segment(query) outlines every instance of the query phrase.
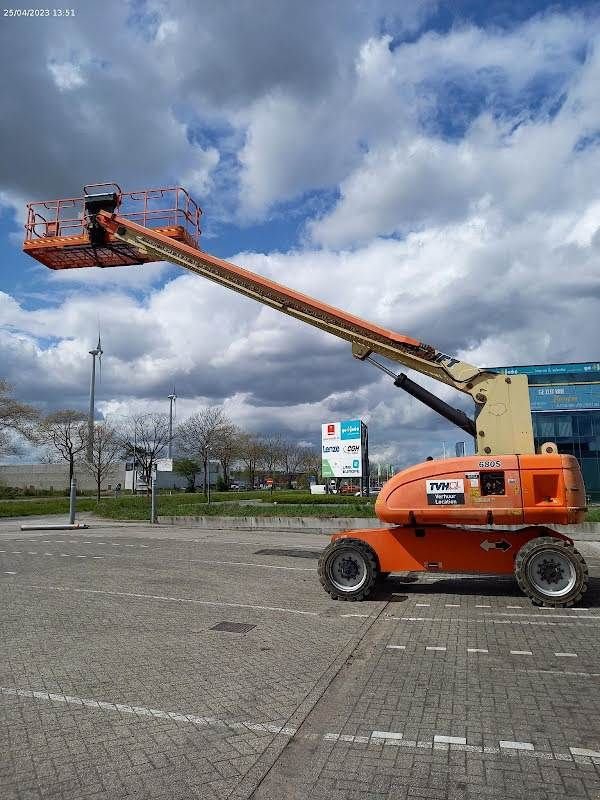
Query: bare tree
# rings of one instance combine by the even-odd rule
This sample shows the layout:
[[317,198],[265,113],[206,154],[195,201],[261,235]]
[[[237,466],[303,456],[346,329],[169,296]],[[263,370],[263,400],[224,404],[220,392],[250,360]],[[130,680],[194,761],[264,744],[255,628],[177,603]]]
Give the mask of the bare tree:
[[254,488],[258,469],[264,461],[265,455],[265,446],[263,441],[253,434],[247,433],[241,433],[239,440],[239,449],[238,456],[244,465],[248,475],[250,488]]
[[35,436],[35,425],[39,418],[39,412],[33,407],[18,401],[12,396],[12,386],[5,380],[0,377],[0,454],[9,454],[18,452],[18,447],[13,438],[13,433],[22,436],[29,440],[33,440]]
[[209,461],[211,454],[215,453],[223,429],[232,424],[220,407],[208,407],[191,416],[177,427],[177,433],[180,452],[191,458],[199,458],[203,468],[203,489],[206,496],[209,477]]
[[225,422],[219,430],[217,438],[212,450],[215,457],[219,460],[223,474],[223,482],[228,490],[230,483],[230,471],[233,461],[239,456],[240,450],[240,440],[241,432],[239,428],[230,422]]
[[156,464],[159,458],[163,456],[168,447],[169,439],[169,419],[167,414],[159,413],[149,413],[130,416],[127,424],[123,441],[123,448],[125,456],[134,460],[136,464],[136,470],[140,473],[149,493]]
[[281,457],[281,450],[283,443],[279,435],[264,437],[262,440],[262,467],[268,476],[273,479],[276,470],[280,463]]
[[279,464],[285,477],[288,488],[291,488],[292,482],[294,478],[301,470],[305,461],[306,454],[305,449],[294,442],[290,440],[282,440],[279,452]]
[[63,409],[51,413],[43,418],[37,429],[36,436],[36,441],[44,446],[60,460],[66,460],[69,464],[69,484],[74,476],[74,464],[86,446],[87,438],[86,415],[80,411],[69,409]]
[[304,450],[302,467],[303,471],[307,472],[309,476],[314,475],[318,481],[319,474],[321,473],[322,461],[322,455],[320,451],[313,447],[305,447]]
[[105,422],[94,426],[92,450],[92,460],[84,462],[87,470],[95,479],[97,490],[97,500],[100,500],[102,483],[108,476],[115,465],[123,454],[123,440],[122,433],[115,427]]

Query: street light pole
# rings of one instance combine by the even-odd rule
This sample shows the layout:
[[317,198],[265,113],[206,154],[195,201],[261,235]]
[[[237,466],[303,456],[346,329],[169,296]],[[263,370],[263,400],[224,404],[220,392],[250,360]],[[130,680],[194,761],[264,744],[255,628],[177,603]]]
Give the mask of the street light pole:
[[173,392],[167,397],[170,401],[169,424],[169,433],[168,454],[168,458],[172,460],[172,441],[173,435],[172,431],[173,421],[173,405],[177,397],[175,393],[175,387],[173,387]]
[[99,333],[97,347],[89,351],[89,354],[92,355],[92,366],[90,386],[90,394],[88,420],[87,458],[88,463],[93,461],[93,446],[94,424],[95,381],[95,375],[96,357],[101,357],[103,353],[101,346],[100,334]]

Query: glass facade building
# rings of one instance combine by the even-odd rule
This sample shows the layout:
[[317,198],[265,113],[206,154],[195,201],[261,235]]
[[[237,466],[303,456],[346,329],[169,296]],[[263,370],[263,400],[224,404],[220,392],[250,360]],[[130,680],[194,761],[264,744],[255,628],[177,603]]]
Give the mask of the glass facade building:
[[494,370],[507,374],[526,374],[528,378],[536,452],[543,442],[552,441],[556,443],[560,452],[574,455],[580,463],[586,487],[588,502],[600,503],[600,362],[501,367]]

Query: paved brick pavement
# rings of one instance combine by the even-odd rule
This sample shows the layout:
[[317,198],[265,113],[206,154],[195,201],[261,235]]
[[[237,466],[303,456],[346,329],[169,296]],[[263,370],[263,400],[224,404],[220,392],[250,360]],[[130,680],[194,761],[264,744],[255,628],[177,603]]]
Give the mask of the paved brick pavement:
[[[0,533],[0,798],[110,799],[115,798],[339,799],[454,798],[600,799],[600,661],[600,579],[593,578],[585,609],[537,610],[519,593],[513,581],[435,576],[389,578],[373,601],[360,604],[335,603],[321,590],[316,577],[316,555],[328,540],[313,534],[201,530],[103,524],[82,532],[22,533],[5,520]],[[212,630],[221,621],[255,626],[243,634]],[[600,576],[600,565],[592,548],[591,575]]]

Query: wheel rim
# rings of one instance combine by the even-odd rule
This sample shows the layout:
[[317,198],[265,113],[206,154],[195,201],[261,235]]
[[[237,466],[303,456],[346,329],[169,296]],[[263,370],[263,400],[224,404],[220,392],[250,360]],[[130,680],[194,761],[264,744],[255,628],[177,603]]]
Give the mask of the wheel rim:
[[336,589],[342,592],[350,592],[358,590],[363,586],[367,579],[367,566],[361,553],[350,547],[345,548],[341,548],[332,554],[327,563],[327,575],[330,581]]
[[554,549],[547,548],[536,552],[530,559],[527,566],[527,574],[530,582],[538,592],[551,597],[561,597],[567,595],[575,585],[577,577],[574,565],[566,555]]

